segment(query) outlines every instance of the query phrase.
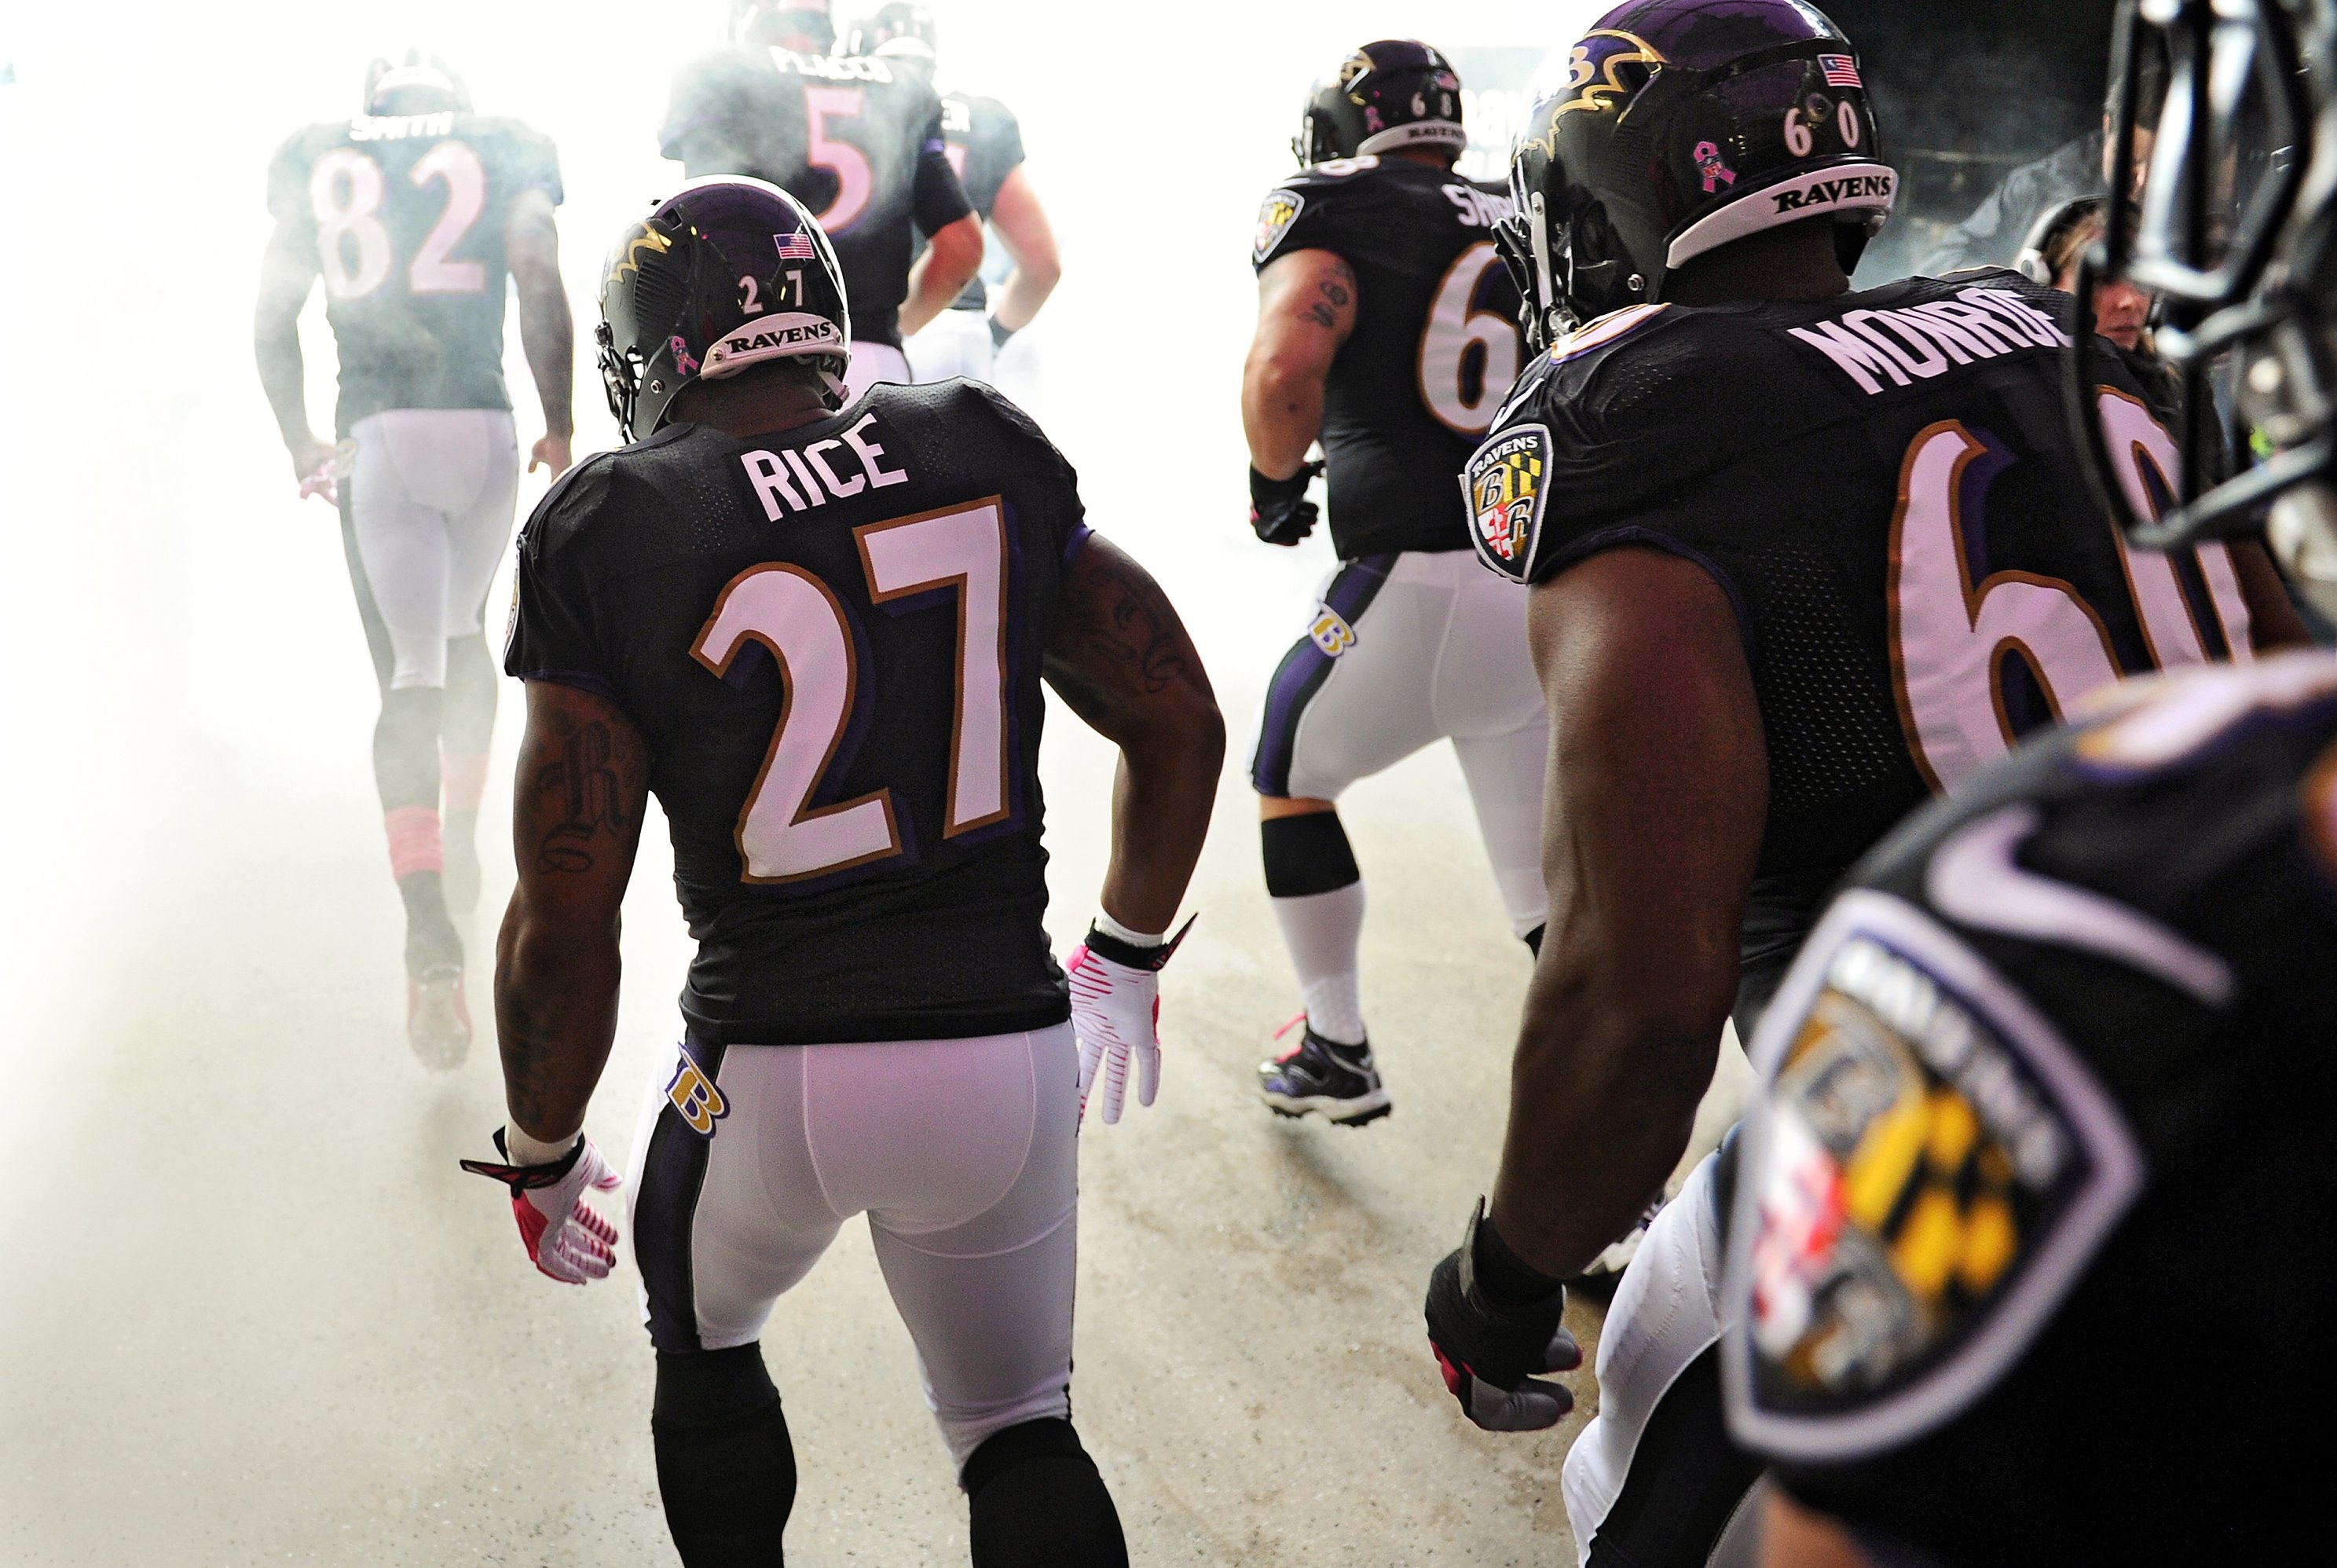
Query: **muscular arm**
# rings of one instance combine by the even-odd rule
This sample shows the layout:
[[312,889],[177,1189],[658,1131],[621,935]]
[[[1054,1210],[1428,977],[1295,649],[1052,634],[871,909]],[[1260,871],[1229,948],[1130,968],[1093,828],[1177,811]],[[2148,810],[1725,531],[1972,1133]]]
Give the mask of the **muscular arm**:
[[620,981],[620,909],[635,857],[645,809],[650,749],[636,727],[613,703],[582,689],[543,681],[527,681],[528,717],[519,755],[513,827],[518,880],[498,941],[494,1004],[512,1123],[542,1143],[566,1143],[580,1128],[614,1036]]
[[1534,591],[1529,613],[1531,650],[1548,703],[1555,767],[1547,783],[1543,854],[1550,920],[1530,989],[1513,1065],[1511,1112],[1491,1211],[1501,1234],[1527,1262],[1553,1277],[1570,1278],[1628,1228],[1677,1161],[1711,1073],[1737,982],[1739,928],[1766,812],[1766,743],[1732,606],[1718,585],[1697,564],[1651,549],[1618,549],[1596,555]]
[[570,465],[573,427],[572,397],[574,348],[572,318],[559,270],[557,233],[552,203],[543,191],[531,190],[519,196],[506,225],[506,256],[518,294],[522,341],[538,391],[547,434],[533,447],[529,471],[543,463],[555,477]]
[[2311,635],[2288,596],[2285,584],[2264,545],[2252,541],[2233,541],[2227,546],[2249,614],[2251,644],[2255,652],[2264,652],[2311,645]]
[[298,333],[298,318],[321,268],[308,227],[288,218],[279,218],[263,256],[255,319],[255,349],[260,381],[298,478],[308,478],[330,455],[330,445],[318,438],[309,424],[305,401],[305,368]]
[[908,296],[899,311],[899,329],[904,336],[915,333],[950,306],[978,270],[983,246],[981,220],[970,212],[948,223],[930,237],[927,248],[911,269]]
[[1139,564],[1100,535],[1090,535],[1068,571],[1061,617],[1044,657],[1044,678],[1080,718],[1120,750],[1114,795],[1112,852],[1100,902],[1111,918],[1139,932],[1165,931],[1177,915],[1206,835],[1225,750],[1225,727],[1198,654],[1168,599]]
[[1355,274],[1349,264],[1333,251],[1305,249],[1276,259],[1259,273],[1259,320],[1244,369],[1241,412],[1253,466],[1270,478],[1286,479],[1297,472],[1321,427],[1325,387],[1334,358],[1354,329],[1358,307]]
[[1004,281],[992,313],[1003,327],[1017,331],[1029,325],[1061,279],[1061,266],[1051,226],[1022,164],[1010,171],[997,193],[990,220],[1015,269]]

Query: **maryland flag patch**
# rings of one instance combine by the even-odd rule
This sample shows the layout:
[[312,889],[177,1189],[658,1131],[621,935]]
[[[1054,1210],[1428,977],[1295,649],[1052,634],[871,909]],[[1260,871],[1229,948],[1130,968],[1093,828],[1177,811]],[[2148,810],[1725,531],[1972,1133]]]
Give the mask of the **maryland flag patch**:
[[2124,1122],[2081,1058],[1970,950],[1912,906],[1876,893],[1846,895],[1810,944],[1756,1042],[1768,1087],[1748,1128],[1732,1231],[1723,1375],[1736,1436],[1772,1455],[1804,1461],[1851,1460],[1904,1444],[1946,1422],[1988,1392],[2047,1323],[2141,1184],[2141,1162]]
[[1304,193],[1290,188],[1277,188],[1268,193],[1260,208],[1253,248],[1254,264],[1263,265],[1303,211],[1305,202]]
[[1512,427],[1491,437],[1473,455],[1462,478],[1472,523],[1472,538],[1481,560],[1494,571],[1523,582],[1531,569],[1541,515],[1541,487],[1551,441],[1548,428],[1539,424]]

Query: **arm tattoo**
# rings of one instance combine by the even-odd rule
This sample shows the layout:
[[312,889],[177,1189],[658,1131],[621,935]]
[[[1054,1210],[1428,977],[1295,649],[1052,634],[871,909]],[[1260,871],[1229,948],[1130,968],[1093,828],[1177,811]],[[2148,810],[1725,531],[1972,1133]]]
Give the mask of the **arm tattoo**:
[[1073,568],[1074,588],[1045,665],[1049,679],[1077,711],[1088,721],[1128,705],[1131,699],[1157,697],[1179,681],[1199,677],[1199,671],[1185,655],[1186,633],[1177,613],[1157,584],[1132,562],[1110,548],[1084,550]]
[[535,867],[542,872],[586,873],[593,867],[592,839],[602,831],[620,838],[626,826],[622,784],[611,764],[611,739],[608,725],[596,721],[581,726],[566,738],[560,760],[546,764],[538,773],[535,789],[539,801],[551,795],[565,799],[561,815],[540,840]]
[[551,1086],[552,1069],[559,1056],[562,1021],[529,1005],[524,995],[515,989],[499,994],[498,1045],[505,1080],[507,1105],[516,1119],[532,1123],[541,1120],[544,1098]]
[[1333,266],[1333,272],[1316,281],[1315,297],[1296,307],[1298,314],[1304,318],[1326,329],[1336,329],[1340,312],[1346,309],[1354,299],[1355,279],[1352,266],[1342,258],[1330,257]]

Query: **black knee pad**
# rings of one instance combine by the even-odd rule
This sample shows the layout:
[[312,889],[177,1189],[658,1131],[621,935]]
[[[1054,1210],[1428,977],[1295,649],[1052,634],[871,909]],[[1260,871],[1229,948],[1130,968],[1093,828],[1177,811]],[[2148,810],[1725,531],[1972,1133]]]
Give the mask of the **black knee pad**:
[[960,1479],[971,1505],[971,1553],[973,1568],[1127,1568],[1125,1539],[1110,1493],[1068,1419],[1050,1418],[1021,1424],[991,1436],[969,1457]]
[[374,767],[384,811],[416,807],[438,809],[440,788],[439,734],[445,696],[438,688],[411,687],[386,690],[374,738]]
[[1337,812],[1321,811],[1265,819],[1260,824],[1265,874],[1269,895],[1276,897],[1305,897],[1335,891],[1360,881],[1360,873]]
[[775,1568],[783,1562],[782,1537],[797,1491],[797,1470],[778,1393],[768,1376],[757,1343],[719,1351],[658,1355],[656,1392],[651,1423],[660,1489],[670,1531],[685,1568]]

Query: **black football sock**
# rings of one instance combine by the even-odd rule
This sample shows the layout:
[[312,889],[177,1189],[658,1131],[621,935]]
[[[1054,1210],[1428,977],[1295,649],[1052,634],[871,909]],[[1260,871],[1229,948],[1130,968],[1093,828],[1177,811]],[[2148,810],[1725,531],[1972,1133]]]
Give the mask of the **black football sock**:
[[426,970],[464,964],[462,943],[449,914],[444,895],[441,873],[436,870],[418,870],[398,877],[397,886],[406,914],[406,961],[409,975],[418,977]]
[[1129,1560],[1121,1525],[1109,1492],[1069,1420],[1051,1418],[1021,1424],[992,1435],[969,1457],[960,1481],[970,1500],[973,1568],[1126,1568]]
[[670,1534],[684,1568],[778,1568],[783,1563],[782,1539],[797,1488],[797,1466],[779,1396],[768,1377],[757,1343],[725,1350],[658,1355],[652,1433],[660,1489]]
[[444,750],[450,754],[484,753],[489,748],[497,708],[500,678],[484,633],[447,640],[445,700],[441,735]]
[[1537,960],[1540,954],[1546,928],[1546,924],[1538,926],[1525,934],[1521,938]]
[[381,804],[386,813],[424,807],[435,815],[440,805],[439,736],[445,695],[437,687],[394,688],[385,692],[373,741],[373,761]]

